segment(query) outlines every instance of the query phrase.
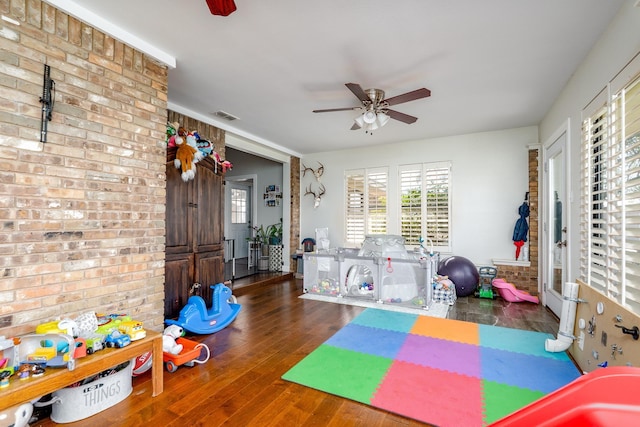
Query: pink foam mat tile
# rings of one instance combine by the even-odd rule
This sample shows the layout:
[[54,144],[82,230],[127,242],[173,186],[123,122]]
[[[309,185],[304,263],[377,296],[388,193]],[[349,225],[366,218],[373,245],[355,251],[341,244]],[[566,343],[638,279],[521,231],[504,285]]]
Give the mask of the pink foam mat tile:
[[481,399],[482,383],[480,379],[401,361],[394,361],[372,398],[371,404],[379,408],[441,427],[454,426],[481,426],[483,418],[483,407]]

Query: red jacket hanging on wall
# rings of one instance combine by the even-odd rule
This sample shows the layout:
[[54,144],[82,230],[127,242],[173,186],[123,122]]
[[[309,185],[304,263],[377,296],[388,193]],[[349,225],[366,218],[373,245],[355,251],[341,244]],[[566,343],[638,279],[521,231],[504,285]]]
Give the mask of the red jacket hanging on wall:
[[212,14],[215,15],[227,16],[232,13],[236,10],[236,6],[233,0],[206,0],[208,6]]

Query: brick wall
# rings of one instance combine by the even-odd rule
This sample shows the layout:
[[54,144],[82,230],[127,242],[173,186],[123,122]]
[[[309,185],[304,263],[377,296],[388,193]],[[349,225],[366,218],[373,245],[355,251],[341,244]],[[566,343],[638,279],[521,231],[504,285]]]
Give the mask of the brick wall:
[[[300,232],[300,162],[300,158],[291,156],[291,163],[290,177],[291,185],[291,194],[290,213],[291,217],[290,238],[290,254],[295,254],[297,249],[300,248],[301,243]],[[297,261],[292,259],[290,266],[290,271],[295,272],[297,268]]]
[[529,224],[529,238],[528,236],[530,266],[510,265],[498,265],[498,277],[504,278],[507,282],[512,283],[519,289],[527,291],[534,295],[538,295],[539,238],[538,204],[539,191],[538,156],[539,150],[532,148],[529,152],[529,205],[530,209]]
[[[144,322],[147,329],[161,330],[163,321],[165,214],[165,138],[167,114],[167,67],[129,47],[38,0],[0,0],[0,12],[20,22],[19,26],[0,20],[0,201],[0,335],[12,336],[29,332],[39,323],[61,317],[74,317],[83,312],[127,313]],[[46,62],[51,68],[51,76],[55,83],[55,105],[46,144],[39,143],[43,67]]]

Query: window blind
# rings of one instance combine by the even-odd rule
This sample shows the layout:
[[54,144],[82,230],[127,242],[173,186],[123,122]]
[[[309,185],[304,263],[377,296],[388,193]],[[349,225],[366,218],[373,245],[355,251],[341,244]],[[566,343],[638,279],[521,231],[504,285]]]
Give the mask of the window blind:
[[445,251],[450,251],[450,179],[451,167],[449,162],[442,163],[430,163],[402,166],[399,170],[401,235],[405,238],[406,245],[419,245],[422,239],[429,239],[436,250]]
[[387,200],[388,172],[386,168],[347,171],[345,179],[346,185],[346,242],[358,246],[363,242],[366,235],[375,234],[387,234],[387,223],[388,213]]
[[582,186],[582,201],[581,232],[582,248],[580,268],[581,277],[591,286],[640,315],[640,76],[636,76],[626,85],[607,96],[605,102],[598,98],[595,108],[593,102],[590,111],[583,115]]

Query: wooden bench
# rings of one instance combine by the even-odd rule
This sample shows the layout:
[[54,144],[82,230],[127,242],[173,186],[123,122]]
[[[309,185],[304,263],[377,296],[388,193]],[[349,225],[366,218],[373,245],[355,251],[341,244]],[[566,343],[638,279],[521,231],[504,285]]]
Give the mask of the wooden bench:
[[21,380],[14,375],[8,387],[0,389],[0,410],[30,401],[70,385],[83,379],[97,374],[112,367],[130,360],[147,352],[152,352],[152,396],[155,397],[163,392],[163,367],[162,334],[154,331],[147,331],[146,337],[135,341],[123,348],[106,348],[97,352],[92,355],[77,359],[75,369],[71,371],[66,368],[47,368],[45,374],[40,377]]

